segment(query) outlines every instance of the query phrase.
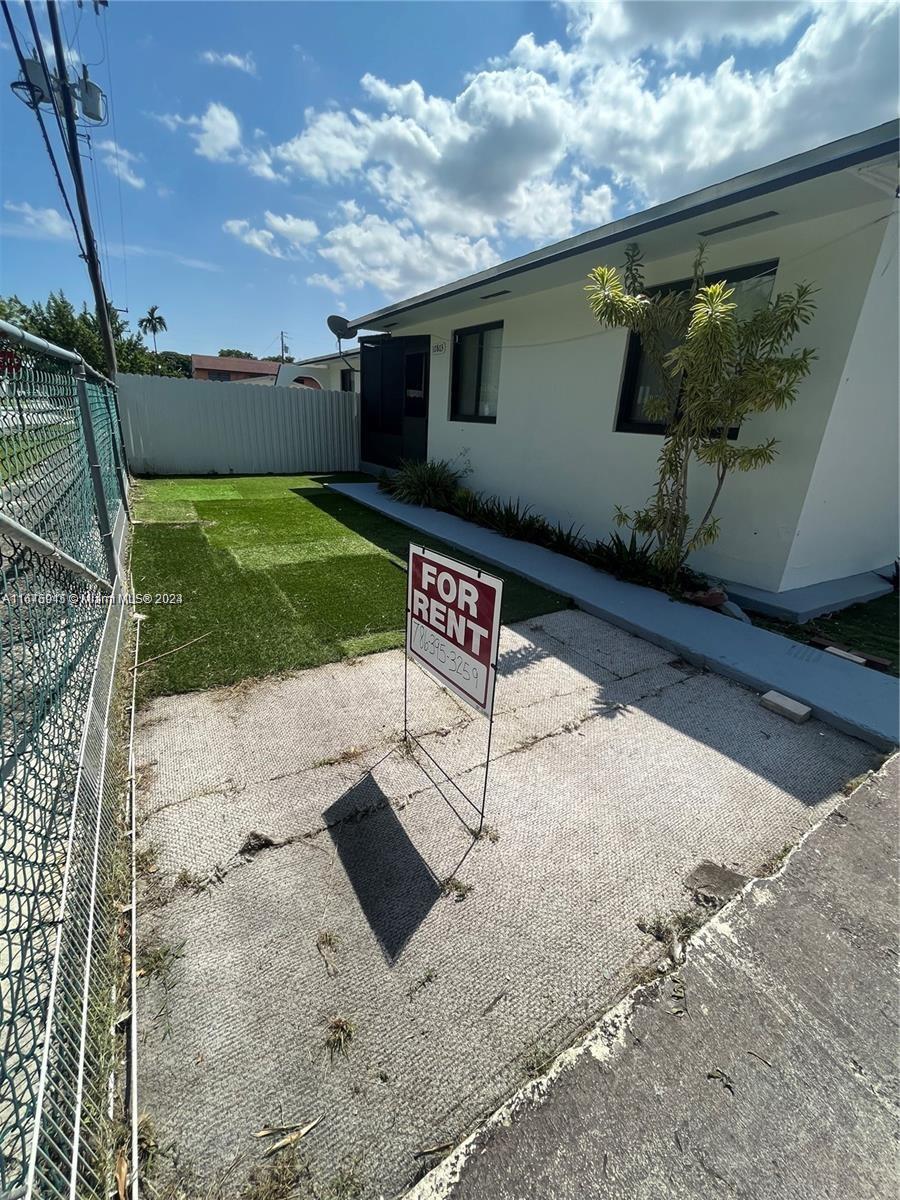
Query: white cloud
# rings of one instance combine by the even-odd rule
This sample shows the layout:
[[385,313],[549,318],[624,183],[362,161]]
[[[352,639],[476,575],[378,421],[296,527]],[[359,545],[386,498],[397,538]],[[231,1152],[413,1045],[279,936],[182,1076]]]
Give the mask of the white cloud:
[[219,265],[205,260],[183,255],[178,252],[162,248],[152,247],[130,243],[125,244],[109,243],[107,247],[108,253],[114,257],[123,258],[130,256],[164,258],[187,268],[209,272],[220,272],[223,268]]
[[[52,39],[46,37],[42,39],[42,47],[44,51],[44,55],[51,73],[55,72],[56,66],[56,61],[54,47]],[[80,68],[81,60],[78,51],[73,47],[68,47],[64,46],[63,54],[65,62],[68,67],[76,70]]]
[[206,64],[222,66],[238,70],[251,75],[256,75],[257,71],[256,62],[251,52],[244,55],[233,53],[208,50],[201,53],[200,60]]
[[267,180],[276,181],[282,178],[273,166],[272,154],[263,147],[248,148],[244,144],[241,125],[237,115],[225,105],[213,100],[202,114],[186,116],[168,113],[150,114],[172,132],[187,128],[195,144],[195,153],[213,162],[238,164],[244,166],[252,174]]
[[230,219],[225,221],[222,228],[226,232],[237,238],[245,244],[269,256],[277,258],[284,258],[285,254],[278,245],[274,234],[271,230],[254,228],[246,219]]
[[344,285],[340,279],[321,273],[315,273],[306,277],[306,283],[315,286],[324,288],[331,291],[336,295],[341,295],[344,290]]
[[197,128],[197,132],[192,134],[196,144],[196,153],[212,161],[228,161],[242,149],[241,127],[237,117],[231,110],[221,103],[211,102],[202,116],[191,121]]
[[264,215],[265,221],[270,230],[281,236],[293,246],[301,246],[313,241],[318,237],[319,231],[315,221],[287,214],[279,216],[267,210]]
[[279,215],[267,210],[264,214],[265,229],[254,227],[247,219],[229,219],[223,225],[223,230],[249,246],[271,257],[282,259],[292,259],[302,257],[309,253],[305,248],[319,236],[319,228],[313,220],[289,214]]
[[822,7],[820,0],[739,0],[644,0],[640,3],[627,3],[622,0],[564,0],[568,16],[568,32],[577,45],[579,58],[585,62],[600,62],[634,56],[645,50],[670,61],[682,57],[697,57],[705,47],[753,45],[782,42],[803,19]]
[[[188,125],[197,153],[215,161],[232,162],[266,180],[298,176],[345,193],[339,201],[329,197],[332,223],[316,245],[326,270],[311,272],[306,281],[335,292],[371,284],[392,297],[475,271],[507,255],[606,223],[618,214],[656,203],[887,120],[896,114],[898,0],[832,3],[827,0],[647,0],[643,3],[570,0],[559,5],[562,18],[558,38],[541,43],[531,32],[470,76],[456,94],[429,94],[419,81],[362,76],[359,106],[306,109],[296,135],[272,146],[258,129],[246,148],[237,116],[222,104],[210,104],[200,117],[161,117],[173,130]],[[237,221],[229,232],[271,256],[294,257],[317,236],[293,241],[267,217],[262,222]]]
[[584,229],[596,228],[609,222],[612,218],[614,203],[614,198],[612,190],[608,185],[604,184],[583,193],[576,215],[576,220],[579,226]]
[[[498,255],[485,239],[472,240],[449,233],[419,234],[375,214],[367,214],[359,220],[335,227],[326,234],[318,254],[338,271],[341,284],[350,289],[373,285],[390,297],[426,290],[463,275],[474,273],[496,263]],[[334,276],[331,284],[324,284],[325,275],[312,276],[318,285],[337,290]]]
[[18,203],[7,201],[4,205],[4,209],[21,217],[23,224],[4,228],[4,232],[11,236],[33,237],[39,239],[60,239],[73,237],[73,230],[69,220],[53,207],[35,207],[25,201]]
[[134,165],[144,157],[139,154],[133,153],[120,146],[112,139],[96,142],[96,149],[100,153],[102,162],[110,171],[128,185],[138,190],[145,188],[145,180],[135,172]]

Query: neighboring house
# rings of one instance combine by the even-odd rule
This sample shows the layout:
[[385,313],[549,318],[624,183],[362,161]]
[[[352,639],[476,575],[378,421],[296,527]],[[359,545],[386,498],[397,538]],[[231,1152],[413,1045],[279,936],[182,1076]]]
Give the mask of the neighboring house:
[[281,368],[278,378],[279,387],[294,381],[300,372],[314,380],[313,386],[319,386],[324,389],[355,392],[359,392],[360,351],[354,347],[341,354],[329,354],[285,364]]
[[[584,294],[589,270],[600,264],[622,264],[625,244],[637,241],[644,255],[647,286],[672,285],[689,277],[699,239],[708,242],[707,275],[722,273],[734,284],[739,302],[750,303],[807,279],[817,285],[817,313],[796,341],[817,348],[814,367],[790,410],[755,415],[738,434],[739,443],[778,438],[779,457],[760,471],[729,477],[718,506],[722,534],[714,546],[692,557],[697,569],[771,594],[884,568],[898,553],[898,397],[897,122],[891,122],[648,210],[355,319],[352,325],[388,334],[361,338],[361,440],[364,465],[392,467],[402,459],[447,459],[470,464],[469,487],[505,497],[517,497],[553,520],[582,525],[587,536],[604,536],[612,527],[615,506],[640,507],[653,489],[662,433],[641,411],[647,378],[639,339],[598,327]],[[693,467],[689,498],[696,518],[712,494],[711,471],[700,465]]]
[[276,378],[281,363],[277,362],[222,356],[213,356],[191,355],[191,377],[197,379],[224,382],[255,382],[267,377]]

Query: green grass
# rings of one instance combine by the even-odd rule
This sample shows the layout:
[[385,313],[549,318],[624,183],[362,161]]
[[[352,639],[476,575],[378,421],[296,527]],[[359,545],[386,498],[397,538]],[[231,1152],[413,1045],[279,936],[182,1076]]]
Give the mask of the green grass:
[[[167,654],[140,671],[141,699],[235,683],[243,679],[312,666],[402,645],[404,638],[407,551],[415,532],[321,486],[324,479],[368,479],[348,476],[280,476],[144,480],[139,483],[134,508],[136,522],[132,562],[135,590],[139,593],[181,595],[182,604],[137,604],[148,617],[141,628],[141,660]],[[568,601],[515,575],[485,567],[504,578],[503,621],[512,622],[565,607]],[[429,539],[430,547],[460,558],[455,550]],[[487,566],[464,555],[474,566]]]
[[799,642],[809,642],[812,637],[823,636],[848,649],[891,660],[891,674],[900,675],[900,597],[896,593],[862,604],[855,605],[830,616],[816,619],[801,625],[753,615],[753,623]]

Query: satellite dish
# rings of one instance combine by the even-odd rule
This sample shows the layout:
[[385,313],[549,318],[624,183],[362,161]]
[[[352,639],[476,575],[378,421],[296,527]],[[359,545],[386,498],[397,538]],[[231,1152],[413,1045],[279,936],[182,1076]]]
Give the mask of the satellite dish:
[[358,327],[350,326],[346,318],[338,314],[334,314],[327,317],[327,324],[330,331],[340,340],[351,340],[357,336],[358,332]]

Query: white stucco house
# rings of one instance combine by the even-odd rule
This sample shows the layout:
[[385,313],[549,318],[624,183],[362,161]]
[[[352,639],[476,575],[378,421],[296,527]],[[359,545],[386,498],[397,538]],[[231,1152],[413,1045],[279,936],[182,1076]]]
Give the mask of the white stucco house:
[[[779,455],[772,466],[728,479],[718,507],[722,530],[718,543],[691,559],[696,568],[736,584],[743,595],[796,593],[797,589],[827,585],[842,604],[863,596],[872,572],[890,565],[898,554],[898,122],[890,122],[633,215],[355,319],[350,324],[378,334],[361,337],[361,441],[364,466],[377,469],[411,458],[468,460],[472,488],[520,499],[551,519],[582,525],[590,537],[604,536],[613,526],[614,507],[640,507],[652,490],[662,433],[642,414],[643,367],[639,339],[597,326],[584,293],[589,270],[600,264],[622,265],[625,245],[637,242],[643,253],[648,287],[686,280],[700,239],[708,243],[707,278],[723,272],[743,298],[766,297],[806,279],[818,288],[816,316],[797,341],[816,348],[818,358],[792,409],[753,417],[738,433],[739,440],[779,439]],[[704,510],[713,486],[708,469],[698,465],[690,487],[694,516]]]
[[353,347],[340,354],[334,353],[280,365],[275,386],[290,386],[297,378],[314,379],[322,389],[359,392],[360,382],[360,349]]

